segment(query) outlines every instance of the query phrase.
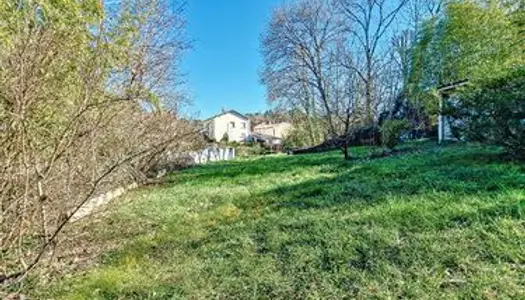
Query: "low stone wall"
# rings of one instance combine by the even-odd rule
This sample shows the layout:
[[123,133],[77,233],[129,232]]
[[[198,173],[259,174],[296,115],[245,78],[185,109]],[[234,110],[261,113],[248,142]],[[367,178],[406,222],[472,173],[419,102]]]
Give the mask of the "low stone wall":
[[[234,148],[229,148],[209,147],[199,151],[194,151],[187,154],[177,155],[173,155],[169,152],[169,160],[174,162],[177,166],[181,164],[181,161],[189,166],[205,164],[210,162],[231,160],[235,158],[236,153]],[[73,222],[88,216],[94,212],[100,207],[110,202],[110,201],[123,195],[129,191],[139,187],[138,183],[133,183],[127,186],[118,188],[88,200],[80,209],[75,212],[70,221]],[[175,170],[167,166],[165,166],[159,169],[156,176],[158,178],[162,177],[168,173]]]
[[138,188],[139,185],[137,183],[133,183],[127,186],[118,188],[98,196],[90,199],[80,207],[80,209],[75,212],[71,218],[71,222],[73,222],[88,216],[94,212],[98,208],[110,202],[110,201],[123,195],[127,192],[134,189]]

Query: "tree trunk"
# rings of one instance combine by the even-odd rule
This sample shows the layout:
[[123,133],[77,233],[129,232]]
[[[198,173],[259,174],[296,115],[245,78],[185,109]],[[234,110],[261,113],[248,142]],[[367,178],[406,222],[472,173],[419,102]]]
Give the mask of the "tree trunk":
[[312,97],[308,96],[307,103],[307,107],[306,114],[308,126],[310,141],[311,139],[311,145],[315,145],[316,141],[316,139],[314,133],[314,127],[312,119],[312,112],[315,111],[315,102],[310,98]]
[[372,75],[368,73],[368,77],[365,83],[365,111],[366,115],[365,116],[366,120],[366,124],[371,125],[373,124],[373,93],[372,88],[373,90],[372,81]]
[[349,160],[351,157],[351,155],[348,144],[345,144],[343,147],[344,158],[345,160]]

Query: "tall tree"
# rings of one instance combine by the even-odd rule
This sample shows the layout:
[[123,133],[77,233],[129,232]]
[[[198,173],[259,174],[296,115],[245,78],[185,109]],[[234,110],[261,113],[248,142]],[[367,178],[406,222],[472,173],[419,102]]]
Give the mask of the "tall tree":
[[[333,116],[332,97],[329,85],[330,70],[333,64],[331,52],[340,37],[342,26],[341,22],[333,11],[329,1],[323,0],[303,0],[296,3],[288,4],[278,8],[274,12],[267,30],[262,37],[262,50],[265,66],[261,75],[262,81],[268,88],[271,100],[298,99],[304,101],[305,107],[314,108],[319,108],[327,123],[328,133],[332,136],[337,135],[337,126]],[[312,105],[312,101],[317,101],[316,105]],[[289,91],[296,91],[291,96]]]
[[518,10],[509,10],[507,5],[503,5],[500,1],[490,1],[483,3],[476,1],[462,1],[447,4],[442,17],[428,20],[419,34],[419,40],[414,50],[414,55],[419,64],[415,71],[421,73],[418,77],[423,84],[425,89],[467,78],[474,80],[484,78],[488,76],[498,76],[513,66],[523,63],[523,38],[520,33],[520,27],[515,20]]
[[339,9],[345,17],[347,21],[347,31],[350,36],[348,40],[351,44],[354,59],[345,65],[358,75],[364,86],[364,107],[365,121],[370,124],[374,123],[375,106],[379,96],[377,91],[378,85],[377,81],[382,67],[382,57],[388,56],[388,46],[392,35],[394,22],[409,0],[402,0],[390,1],[382,0],[338,0],[337,2]]

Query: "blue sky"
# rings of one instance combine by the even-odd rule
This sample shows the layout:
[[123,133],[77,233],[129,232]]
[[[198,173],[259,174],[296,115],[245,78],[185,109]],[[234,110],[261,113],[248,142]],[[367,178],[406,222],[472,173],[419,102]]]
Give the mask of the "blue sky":
[[188,72],[188,86],[192,101],[191,111],[199,112],[199,117],[208,117],[220,111],[222,107],[229,109],[235,109],[243,113],[261,111],[268,108],[264,87],[259,83],[258,72],[262,65],[259,49],[259,36],[264,29],[271,13],[272,8],[284,0],[189,0],[187,6],[188,30],[190,37],[194,42],[194,48],[187,56],[183,64],[184,72]]

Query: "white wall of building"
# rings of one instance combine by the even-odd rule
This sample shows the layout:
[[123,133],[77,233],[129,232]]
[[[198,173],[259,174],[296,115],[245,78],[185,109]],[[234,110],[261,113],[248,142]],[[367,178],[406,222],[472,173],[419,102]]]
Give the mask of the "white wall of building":
[[260,124],[254,127],[254,132],[257,133],[271,136],[279,138],[285,138],[288,134],[292,127],[293,126],[289,123],[285,122],[280,122],[282,123],[266,124]]
[[242,118],[233,113],[228,112],[218,116],[210,120],[206,128],[209,136],[217,141],[221,141],[225,133],[227,133],[230,142],[243,142],[249,137],[251,133],[250,128],[250,120]]

